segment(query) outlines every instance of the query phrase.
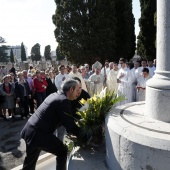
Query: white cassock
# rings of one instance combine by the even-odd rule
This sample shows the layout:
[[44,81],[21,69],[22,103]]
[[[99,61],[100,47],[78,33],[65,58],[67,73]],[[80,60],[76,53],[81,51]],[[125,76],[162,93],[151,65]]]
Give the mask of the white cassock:
[[[146,78],[145,79],[142,75],[138,80],[137,86],[141,86],[142,88],[146,88],[146,83],[150,78],[150,76],[149,76]],[[139,89],[138,91],[137,89],[138,95],[138,101],[145,101],[145,94],[146,90]]]
[[132,98],[132,102],[135,102],[137,97],[136,94],[136,89],[137,81],[137,77],[136,70],[138,69],[133,68],[132,70],[131,68],[132,81],[131,90]]
[[[100,74],[98,75],[97,76],[95,72],[94,74],[90,76],[88,80],[89,82],[89,92],[90,96],[93,96],[95,94],[100,94],[100,93],[102,90],[103,89],[104,75]],[[99,83],[97,84],[94,83],[95,81],[99,81]]]
[[[138,67],[136,70],[135,75],[136,73],[137,79],[141,78],[139,77],[142,76],[142,70],[145,68],[143,67]],[[150,77],[153,77],[154,73],[154,72],[156,69],[153,65],[153,67],[144,67],[149,69],[149,73]]]
[[79,72],[73,73],[72,70],[69,74],[70,77],[77,77],[81,80],[82,88],[83,89],[87,92],[87,88],[84,80],[82,76]]
[[105,67],[105,72],[104,70],[104,66],[101,70],[101,74],[104,75],[106,74],[107,76],[107,74],[110,70],[110,68]]
[[[118,79],[122,82],[120,84],[119,82],[118,89],[118,96],[124,96],[125,98],[125,100],[121,102],[120,101],[120,105],[128,103],[132,102],[131,101],[131,96],[132,96],[131,92],[130,87],[132,83],[132,78],[131,71],[129,69],[125,68],[123,68],[125,69],[121,68],[118,73],[117,78]],[[119,79],[119,78],[123,73],[124,75],[124,77],[123,77]]]
[[[139,76],[142,76],[142,71],[144,67],[138,67],[135,71],[135,73],[137,80],[141,77]],[[146,66],[146,68],[147,68],[147,67]]]
[[107,86],[109,91],[114,91],[116,95],[117,93],[118,87],[117,78],[118,72],[119,70],[116,71],[112,69],[112,71],[111,69],[107,76]]
[[154,77],[153,76],[155,73],[156,67],[154,66],[152,67],[146,67],[149,69],[149,73],[150,77]]
[[57,90],[61,91],[61,85],[63,81],[63,78],[67,79],[71,77],[67,74],[63,74],[59,73],[60,74],[56,75],[55,80],[55,85],[57,88]]

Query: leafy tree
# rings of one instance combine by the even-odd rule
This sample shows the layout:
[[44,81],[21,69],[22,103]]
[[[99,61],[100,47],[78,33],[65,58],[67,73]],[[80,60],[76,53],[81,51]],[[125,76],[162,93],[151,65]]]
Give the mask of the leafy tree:
[[10,55],[10,62],[13,63],[14,63],[14,57],[13,50],[11,48]]
[[22,62],[27,60],[26,55],[25,48],[23,42],[21,44],[21,60]]
[[49,45],[48,44],[45,48],[44,52],[44,56],[46,60],[51,60],[51,46]]
[[116,56],[119,58],[124,57],[122,58],[130,59],[134,56],[136,47],[136,42],[135,44],[136,39],[135,32],[135,20],[134,16],[132,12],[132,0],[116,0],[116,7],[115,11],[117,20],[116,39]]
[[59,50],[63,55],[67,56],[68,60],[78,64],[78,63],[87,62],[91,64],[95,62],[96,59],[100,59],[103,61],[107,58],[114,58],[115,54],[115,38],[116,20],[113,10],[114,12],[115,5],[114,1],[109,0],[107,1],[100,0],[98,1],[82,1],[70,0],[66,1],[62,0],[56,0],[57,8],[56,13],[53,17],[53,22],[56,26],[55,32],[55,36],[59,45]]
[[32,61],[40,61],[41,57],[40,50],[40,43],[39,45],[38,43],[34,45],[31,49],[31,57]]
[[[117,60],[121,56],[128,57],[132,57],[135,51],[135,46],[134,23],[134,18],[132,12],[132,0],[121,0],[123,7],[122,9],[123,15],[119,18],[120,13],[118,12],[119,4],[119,0],[109,0],[105,1],[103,0],[93,1],[85,0],[87,1],[67,0],[69,1],[61,0],[55,0],[57,7],[55,15],[53,15],[53,22],[56,26],[55,32],[55,36],[58,43],[60,52],[64,55],[67,56],[68,60],[78,64],[84,62],[91,64],[95,62],[95,60],[100,60],[103,64],[105,59],[113,60]],[[123,26],[125,31],[119,36],[116,35]],[[121,44],[118,45],[119,39],[123,39]],[[118,23],[120,24],[122,21],[124,23],[119,27]],[[122,50],[125,52],[121,54]]]
[[65,58],[65,57],[60,51],[60,49],[58,45],[56,51],[57,60],[64,60]]
[[0,45],[0,62],[8,62],[9,61],[9,57],[7,55],[6,51],[8,48],[8,46],[6,46],[2,45],[1,47]]
[[137,50],[138,56],[139,54],[142,58],[149,59],[155,59],[156,55],[156,49],[155,45],[156,37],[156,27],[155,22],[156,4],[156,0],[140,0],[141,12],[141,17],[139,20],[140,31],[138,36],[137,39],[138,39],[137,44]]
[[0,43],[6,43],[6,42],[4,38],[0,36]]

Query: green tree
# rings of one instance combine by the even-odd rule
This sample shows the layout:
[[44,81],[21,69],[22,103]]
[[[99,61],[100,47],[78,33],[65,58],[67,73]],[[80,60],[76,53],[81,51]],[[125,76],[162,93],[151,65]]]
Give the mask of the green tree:
[[151,59],[151,60],[155,59],[156,55],[156,49],[155,45],[156,37],[156,26],[155,22],[156,4],[156,0],[140,0],[141,12],[141,17],[139,20],[140,31],[139,34],[137,38],[138,39],[137,44],[137,51],[138,55],[139,55],[143,58],[147,59]]
[[6,42],[4,38],[0,36],[0,43],[6,43]]
[[87,1],[67,0],[69,1],[61,0],[56,0],[57,9],[55,15],[53,15],[53,23],[56,25],[55,34],[56,39],[59,45],[59,49],[63,55],[67,56],[68,60],[78,64],[78,63],[87,62],[91,64],[95,62],[96,59],[100,59],[103,63],[105,59],[115,59],[116,50],[115,33],[116,27],[115,6],[115,2],[111,0],[103,1],[104,0],[94,1],[85,0]]
[[11,48],[10,55],[10,62],[13,63],[14,63],[14,57],[13,50]]
[[25,48],[23,42],[21,44],[21,60],[22,62],[27,60],[26,55]]
[[47,60],[51,60],[51,47],[52,46],[49,45],[45,46],[44,55],[45,59]]
[[94,63],[95,60],[100,60],[103,64],[105,59],[112,60],[116,60],[120,57],[132,58],[135,52],[135,44],[134,21],[135,23],[134,17],[132,13],[132,0],[106,0],[108,1],[100,0],[96,1],[94,0],[90,1],[88,0],[84,1],[70,0],[67,1],[63,0],[56,0],[57,9],[55,15],[53,15],[53,22],[56,26],[55,32],[55,36],[58,43],[60,52],[67,57],[69,61],[76,63],[86,62],[90,64]]
[[122,58],[130,59],[134,56],[136,47],[136,42],[135,44],[136,39],[135,32],[135,20],[134,16],[132,12],[132,0],[116,0],[116,7],[115,11],[117,20],[116,39],[116,56],[119,58],[124,57]]
[[60,49],[58,45],[56,51],[57,60],[64,60],[65,58],[65,57],[60,51]]
[[31,57],[32,61],[40,61],[41,57],[40,50],[40,43],[39,45],[38,43],[34,45],[31,49]]
[[9,57],[7,56],[6,49],[7,51],[9,47],[4,45],[3,45],[1,46],[0,47],[0,62],[8,62],[9,61]]

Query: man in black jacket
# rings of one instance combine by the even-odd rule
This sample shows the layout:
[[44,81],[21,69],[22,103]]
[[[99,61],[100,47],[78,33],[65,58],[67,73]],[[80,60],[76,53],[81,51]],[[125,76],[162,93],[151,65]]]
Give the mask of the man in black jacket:
[[47,97],[43,103],[39,107],[36,111],[30,118],[23,129],[21,133],[21,137],[25,140],[26,144],[26,156],[23,167],[23,170],[35,170],[36,162],[39,156],[41,150],[52,153],[58,157],[56,159],[57,163],[57,170],[66,170],[67,148],[57,137],[53,134],[56,128],[62,125],[66,128],[67,132],[79,137],[79,129],[76,125],[73,119],[69,114],[71,115],[71,104],[70,100],[74,100],[77,98],[80,89],[78,81],[72,79],[66,81],[63,85],[62,90],[63,88],[63,93],[54,93]]

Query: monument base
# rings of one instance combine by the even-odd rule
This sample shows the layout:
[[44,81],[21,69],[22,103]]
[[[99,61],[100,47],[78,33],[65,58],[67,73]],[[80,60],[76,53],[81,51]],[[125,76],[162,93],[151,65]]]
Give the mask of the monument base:
[[131,103],[121,106],[112,109],[112,110],[106,119],[106,135],[105,133],[106,141],[106,154],[107,164],[110,169],[111,170],[168,170],[170,166],[170,123],[159,121],[151,118],[144,115],[145,107],[145,102],[137,102],[135,103]]

